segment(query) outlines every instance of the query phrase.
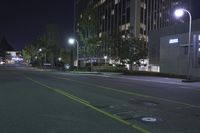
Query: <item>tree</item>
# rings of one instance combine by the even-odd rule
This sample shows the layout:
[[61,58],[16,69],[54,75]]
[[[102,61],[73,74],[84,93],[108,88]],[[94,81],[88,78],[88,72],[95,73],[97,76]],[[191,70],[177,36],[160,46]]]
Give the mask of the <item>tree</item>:
[[[28,45],[23,49],[23,55],[28,61],[33,62],[33,61],[39,63],[40,66],[42,66],[42,63],[50,62],[52,65],[53,68],[55,66],[56,61],[60,55],[60,49],[59,45],[60,43],[59,39],[59,35],[57,27],[54,25],[47,25],[45,32],[35,40]],[[36,56],[37,58],[37,59],[35,58]]]
[[22,51],[22,55],[24,59],[24,61],[25,59],[27,63],[30,63],[32,59],[32,53],[30,49],[30,46],[25,46],[25,47]]
[[133,67],[134,62],[139,65],[140,65],[139,62],[140,59],[144,59],[147,55],[146,41],[143,40],[145,39],[139,39],[141,38],[132,37],[134,38],[124,39],[122,40],[118,50],[119,50],[118,56],[121,62],[128,62],[126,63],[130,64],[130,70],[132,70],[132,65]]
[[92,58],[96,56],[96,52],[100,41],[102,39],[96,34],[97,18],[97,8],[94,3],[90,3],[80,19],[79,20],[79,35],[78,33],[80,40],[81,45],[80,48],[81,54],[85,55],[83,56],[89,58],[90,58],[90,63],[92,67]]
[[0,43],[0,57],[5,57],[6,55],[6,51],[13,51],[14,50],[12,46],[10,45],[5,37],[3,37]]
[[42,50],[43,54],[44,55],[45,55],[46,60],[51,61],[49,62],[53,65],[51,66],[55,66],[55,62],[59,56],[59,46],[58,46],[60,42],[59,41],[59,33],[57,27],[57,26],[50,24],[52,25],[47,25],[46,30],[43,34],[38,40],[38,43],[37,43]]

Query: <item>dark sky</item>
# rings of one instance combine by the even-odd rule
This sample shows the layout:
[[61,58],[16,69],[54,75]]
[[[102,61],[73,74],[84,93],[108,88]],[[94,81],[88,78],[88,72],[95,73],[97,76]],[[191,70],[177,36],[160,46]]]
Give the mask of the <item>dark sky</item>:
[[200,0],[191,0],[192,2],[192,15],[193,19],[197,19],[200,18]]
[[43,32],[44,30],[46,25],[49,24],[57,24],[60,30],[63,41],[65,35],[69,35],[74,32],[73,31],[73,0],[1,0],[0,5],[0,37],[5,36],[10,44],[15,48],[19,49],[23,48],[24,45],[36,38],[37,38],[38,34]]
[[[37,38],[38,35],[44,31],[46,25],[49,24],[57,24],[60,30],[63,43],[64,43],[64,37],[66,36],[70,36],[73,32],[73,1],[75,0],[1,0],[0,5],[0,39],[3,35],[5,35],[8,41],[14,48],[19,49],[23,48],[23,46],[30,42],[34,39]],[[192,0],[192,14],[193,18],[200,18],[200,0]]]

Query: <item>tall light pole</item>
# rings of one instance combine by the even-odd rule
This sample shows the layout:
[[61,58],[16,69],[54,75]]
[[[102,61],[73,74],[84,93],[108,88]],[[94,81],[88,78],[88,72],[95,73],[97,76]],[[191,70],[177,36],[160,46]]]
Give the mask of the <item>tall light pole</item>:
[[46,57],[47,59],[46,54],[45,50],[47,49],[44,48],[40,48],[39,51],[40,52],[44,51],[44,63],[48,62],[46,61]]
[[106,56],[104,56],[105,62],[105,67],[106,65],[106,61],[108,57]]
[[187,80],[190,80],[191,63],[190,59],[191,47],[191,33],[192,21],[192,17],[191,13],[187,10],[183,8],[175,10],[174,14],[175,14],[176,17],[179,18],[183,16],[185,12],[186,13],[189,15],[189,26],[188,41],[188,65],[187,76]]
[[69,38],[68,43],[73,45],[73,43],[74,45],[76,41],[77,49],[77,70],[78,72],[78,67],[79,57],[79,53],[78,48],[79,50],[79,44],[77,40],[73,38]]
[[[39,60],[40,67],[42,67],[42,57],[38,56],[40,57]],[[42,52],[42,48],[41,47],[38,51],[40,54]],[[38,53],[38,55],[39,55],[39,54]]]

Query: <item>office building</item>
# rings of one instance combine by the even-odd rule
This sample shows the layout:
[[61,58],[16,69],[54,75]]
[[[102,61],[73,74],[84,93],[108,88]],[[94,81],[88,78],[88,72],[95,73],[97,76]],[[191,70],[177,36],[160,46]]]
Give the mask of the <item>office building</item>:
[[[143,38],[148,42],[148,35],[149,31],[169,26],[177,22],[174,19],[172,14],[174,9],[178,7],[185,7],[189,9],[190,5],[190,0],[76,0],[75,5],[76,12],[75,13],[75,30],[78,35],[79,29],[79,23],[78,21],[82,16],[89,3],[96,3],[93,5],[97,6],[97,19],[98,17],[96,34],[100,36],[105,33],[109,36],[113,38],[118,38],[119,36],[123,38],[128,38],[132,36]],[[100,56],[108,55],[108,57],[117,56],[117,42],[112,43],[105,38],[104,43],[99,50],[100,50]],[[116,48],[115,52],[111,52]]]

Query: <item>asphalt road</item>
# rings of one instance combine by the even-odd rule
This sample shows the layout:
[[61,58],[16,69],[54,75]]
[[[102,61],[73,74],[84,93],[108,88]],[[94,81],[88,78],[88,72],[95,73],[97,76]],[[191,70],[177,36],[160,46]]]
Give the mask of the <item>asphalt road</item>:
[[52,72],[43,71],[28,69],[18,65],[13,66],[0,66],[0,133],[200,133],[200,85],[196,83],[186,84],[173,79],[149,77],[135,77],[119,75],[105,74],[90,74],[74,73]]

